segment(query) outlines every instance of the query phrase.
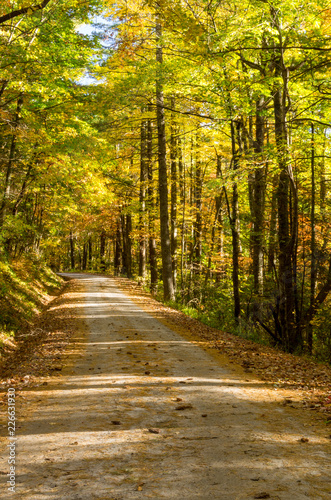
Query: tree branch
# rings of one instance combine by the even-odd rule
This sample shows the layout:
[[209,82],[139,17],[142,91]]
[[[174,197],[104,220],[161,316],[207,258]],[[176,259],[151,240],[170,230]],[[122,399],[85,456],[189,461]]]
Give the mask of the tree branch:
[[289,118],[288,123],[297,122],[314,122],[322,125],[329,128],[331,127],[331,123],[324,122],[316,119],[313,119],[309,117],[304,117],[302,118],[296,118],[290,119]]
[[243,54],[240,54],[240,58],[242,62],[248,66],[253,69],[259,70],[261,74],[265,75],[265,72],[262,66],[258,64],[248,60],[241,55]]
[[9,20],[10,20],[21,15],[23,15],[29,13],[33,13],[37,11],[41,10],[52,0],[44,0],[42,3],[35,5],[27,7],[22,8],[11,12],[2,16],[0,16],[0,24],[2,24]]

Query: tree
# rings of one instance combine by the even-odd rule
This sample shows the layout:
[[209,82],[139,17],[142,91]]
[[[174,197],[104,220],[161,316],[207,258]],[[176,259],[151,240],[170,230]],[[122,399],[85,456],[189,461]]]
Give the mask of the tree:
[[160,221],[161,244],[162,262],[162,271],[164,294],[164,300],[175,300],[172,264],[170,235],[169,226],[168,199],[168,179],[167,174],[166,151],[165,116],[164,110],[163,79],[162,65],[163,61],[162,36],[162,29],[157,12],[155,30],[157,43],[156,52],[156,60],[158,64],[156,87],[157,126],[158,130],[158,154],[159,176]]

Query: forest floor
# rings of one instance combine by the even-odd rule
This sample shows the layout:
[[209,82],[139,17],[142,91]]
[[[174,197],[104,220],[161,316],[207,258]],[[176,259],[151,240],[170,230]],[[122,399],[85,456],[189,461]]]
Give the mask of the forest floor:
[[[61,294],[50,305],[20,347],[1,369],[1,462],[0,466],[1,498],[18,498],[26,500],[85,499],[129,500],[150,498],[235,500],[263,498],[278,499],[329,499],[331,488],[330,368],[215,330],[157,302],[130,280],[95,275],[71,274]],[[7,390],[10,386],[16,389],[16,494],[7,490],[8,467]]]

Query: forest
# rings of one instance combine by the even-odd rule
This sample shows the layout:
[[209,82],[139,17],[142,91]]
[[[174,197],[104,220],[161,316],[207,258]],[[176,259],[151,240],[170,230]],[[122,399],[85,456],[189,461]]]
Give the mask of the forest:
[[[321,361],[331,362],[331,292],[330,195],[331,5],[325,0],[303,2],[296,0],[146,0],[43,0],[2,0],[0,8],[0,269],[3,276],[19,265],[39,262],[55,271],[99,272],[136,279],[159,299],[219,329],[290,352],[314,356]],[[4,279],[1,283],[1,304],[8,293]]]

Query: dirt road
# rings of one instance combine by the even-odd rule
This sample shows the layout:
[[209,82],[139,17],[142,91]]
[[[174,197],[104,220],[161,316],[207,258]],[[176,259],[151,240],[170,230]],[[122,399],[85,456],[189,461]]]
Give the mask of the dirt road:
[[[17,498],[26,500],[155,499],[209,500],[214,499],[231,500],[265,498],[286,500],[305,499],[331,499],[330,442],[327,430],[320,427],[313,428],[305,416],[297,410],[279,406],[279,396],[253,377],[245,378],[233,369],[221,364],[217,358],[173,331],[133,303],[117,286],[113,279],[98,276],[71,274],[80,282],[71,304],[79,325],[84,321],[87,331],[78,336],[77,344],[83,351],[77,362],[49,381],[46,385],[25,392],[25,415],[20,414],[17,444],[18,467],[16,493],[7,492],[4,483],[1,498]],[[6,470],[6,441],[1,446],[2,458],[1,471]]]

